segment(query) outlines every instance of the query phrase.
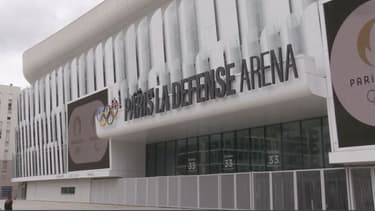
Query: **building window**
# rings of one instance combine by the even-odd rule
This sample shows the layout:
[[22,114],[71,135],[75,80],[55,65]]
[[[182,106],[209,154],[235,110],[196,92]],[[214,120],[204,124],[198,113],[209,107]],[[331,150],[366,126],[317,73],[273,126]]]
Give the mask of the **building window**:
[[12,99],[9,99],[8,104],[8,113],[11,113],[12,111]]
[[156,147],[156,164],[156,168],[157,176],[165,176],[166,172],[166,168],[165,163],[166,160],[165,142],[161,142],[163,143],[158,143]]
[[322,128],[321,119],[315,119],[311,120],[304,121],[303,120],[301,130],[302,128],[302,134],[301,134],[303,145],[303,155],[304,153],[303,162],[303,167],[306,168],[322,168],[323,166],[323,157],[325,156],[322,156],[323,152]]
[[249,130],[247,129],[245,130],[238,131],[236,134],[237,146],[236,160],[237,162],[237,171],[240,172],[246,172],[250,170],[250,152],[249,154],[250,146],[250,137]]
[[283,169],[298,169],[303,168],[304,156],[305,156],[306,142],[302,142],[300,131],[300,122],[293,122],[291,123],[283,124],[282,126],[283,152]]
[[198,144],[199,146],[199,161],[198,167],[200,175],[201,174],[208,174],[209,172],[209,136],[202,136],[198,138],[199,142]]
[[324,150],[323,157],[324,167],[331,167],[334,165],[330,164],[329,165],[328,153],[331,152],[330,138],[329,129],[328,121],[328,117],[326,117],[322,119],[322,130],[323,148],[323,152]]
[[198,137],[189,137],[177,140],[146,145],[146,176],[183,175],[212,174],[257,171],[269,171],[303,169],[313,169],[334,166],[328,164],[329,138],[328,122],[326,117],[265,126],[215,134],[206,135]]
[[265,171],[266,169],[266,148],[265,131],[264,127],[261,127],[257,128],[251,129],[251,136],[250,153],[250,165],[251,170],[256,171]]
[[175,141],[170,141],[166,143],[166,175],[174,175],[176,174],[175,170],[176,166],[176,146]]
[[194,175],[198,174],[198,158],[199,154],[198,149],[198,142],[197,137],[193,137],[188,139],[187,148],[187,174]]
[[210,173],[213,174],[217,173],[221,173],[222,169],[222,149],[221,138],[221,134],[215,134],[210,136],[210,152],[209,150],[210,157],[209,155],[210,161]]
[[187,173],[187,141],[186,139],[182,139],[177,141],[177,163],[176,174],[179,175],[186,175]]
[[150,177],[155,176],[156,176],[156,144],[148,144],[146,147],[146,175]]
[[61,194],[66,195],[74,195],[75,193],[75,187],[62,187],[61,190]]
[[269,170],[280,170],[281,168],[281,129],[280,125],[274,125],[272,126],[267,126],[266,129],[265,137],[266,141],[266,154],[267,152],[266,169]]
[[235,133],[233,132],[226,132],[228,133],[224,133],[222,137],[223,151],[223,161],[222,166],[224,174],[225,173],[235,172],[236,170],[237,165],[236,158],[236,153],[237,149],[235,137]]

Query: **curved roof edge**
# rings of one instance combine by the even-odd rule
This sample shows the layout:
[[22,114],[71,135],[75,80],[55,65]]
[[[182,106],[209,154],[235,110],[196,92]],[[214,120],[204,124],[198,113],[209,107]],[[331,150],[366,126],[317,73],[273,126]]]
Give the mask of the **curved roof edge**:
[[148,15],[155,10],[171,0],[106,0],[62,29],[24,52],[23,57],[23,72],[25,77],[31,84],[42,77],[60,66],[65,62],[70,60],[101,41],[140,19],[144,16]]

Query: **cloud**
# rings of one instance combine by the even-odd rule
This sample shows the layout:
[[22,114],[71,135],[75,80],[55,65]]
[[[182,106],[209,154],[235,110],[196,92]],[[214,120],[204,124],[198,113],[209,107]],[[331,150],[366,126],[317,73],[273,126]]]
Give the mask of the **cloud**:
[[0,0],[0,75],[0,84],[8,84],[12,83],[17,86],[26,87],[28,84],[23,77],[22,68],[22,55],[24,51],[51,35],[71,22],[101,2],[101,0],[41,0]]

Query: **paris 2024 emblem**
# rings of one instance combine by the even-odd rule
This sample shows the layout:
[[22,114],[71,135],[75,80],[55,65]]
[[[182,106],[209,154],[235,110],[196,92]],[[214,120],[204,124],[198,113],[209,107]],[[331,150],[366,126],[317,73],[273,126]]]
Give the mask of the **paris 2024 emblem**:
[[340,28],[336,36],[333,46],[331,56],[331,75],[334,91],[339,101],[350,115],[362,123],[375,127],[375,0],[372,0],[360,6],[349,15]]

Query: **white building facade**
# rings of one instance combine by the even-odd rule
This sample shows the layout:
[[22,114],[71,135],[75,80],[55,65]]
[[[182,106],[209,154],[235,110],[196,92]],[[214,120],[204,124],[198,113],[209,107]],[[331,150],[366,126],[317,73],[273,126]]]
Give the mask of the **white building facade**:
[[0,198],[4,199],[11,195],[13,191],[13,184],[10,182],[14,175],[13,172],[13,154],[15,151],[16,142],[17,116],[17,99],[20,92],[20,88],[12,86],[0,85],[0,149]]
[[345,209],[374,209],[375,170],[368,162],[356,162],[353,168],[329,160],[332,143],[336,141],[331,116],[331,107],[327,105],[331,98],[328,80],[330,73],[322,2],[313,0],[140,0],[126,1],[108,0],[49,38],[24,53],[24,74],[32,85],[19,95],[19,115],[16,172],[13,182],[27,182],[27,200],[72,201],[166,207],[229,209]]

